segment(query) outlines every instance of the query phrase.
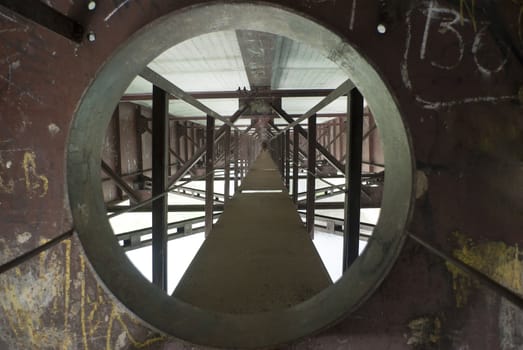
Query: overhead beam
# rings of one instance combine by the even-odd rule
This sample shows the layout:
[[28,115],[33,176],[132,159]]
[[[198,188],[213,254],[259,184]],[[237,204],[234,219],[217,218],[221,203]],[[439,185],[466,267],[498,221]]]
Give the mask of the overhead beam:
[[[152,154],[152,196],[155,197],[165,192],[168,178],[168,166],[169,162],[168,155],[169,124],[167,116],[168,104],[167,93],[162,89],[153,85],[153,109],[152,113],[153,117]],[[167,215],[167,196],[161,196],[152,202],[152,247],[153,269],[153,284],[165,291],[167,290]]]
[[[319,97],[324,97],[332,93],[333,89],[297,89],[293,90],[289,89],[290,90],[265,90],[241,92],[237,90],[233,91],[220,91],[198,92],[186,92],[195,99],[231,99],[243,97],[246,95],[251,96],[255,96],[259,98],[266,98],[270,97],[279,98]],[[127,101],[131,102],[136,101],[152,101],[152,94],[148,93],[138,93],[136,94],[127,94],[122,96],[121,101]],[[171,95],[169,98],[174,100],[179,99],[178,97]]]
[[246,73],[251,89],[253,90],[259,87],[270,87],[273,72],[272,67],[274,55],[276,39],[276,35],[264,32],[240,30],[236,30],[236,35],[245,69]]
[[84,36],[84,28],[81,24],[59,12],[42,1],[38,0],[0,0],[0,6],[16,13],[21,16],[58,34],[68,39],[77,43],[81,43]]
[[[316,141],[318,140],[314,140],[316,149],[320,152],[327,161],[339,171],[345,175],[344,165],[337,159],[323,146]],[[308,139],[308,132],[300,125],[295,123],[295,120],[290,116],[281,108],[274,104],[271,104],[273,110],[291,125],[294,125],[295,130],[297,130],[303,137]],[[280,131],[284,129],[280,129],[279,133]]]
[[314,115],[315,116],[321,110],[340,97],[346,94],[354,88],[353,84],[350,80],[346,80],[346,81],[333,91],[327,96],[301,116],[287,126],[282,129],[276,136],[281,133],[282,133]]
[[140,74],[141,77],[147,80],[156,86],[161,87],[165,91],[174,96],[175,96],[203,112],[207,115],[217,119],[228,125],[233,128],[238,129],[229,119],[222,116],[199,101],[184,91],[180,88],[164,78],[159,74],[147,67],[146,66]]
[[[180,115],[170,115],[170,120],[187,121],[202,121],[206,120],[206,116],[202,115],[190,116],[184,115],[186,116]],[[326,113],[324,114],[317,114],[317,120],[323,119],[346,118],[346,113]],[[257,119],[261,117],[265,117],[267,115],[251,114],[249,115],[243,115],[240,119],[244,120],[251,119]],[[301,116],[301,114],[294,114],[289,116],[293,117],[291,118],[296,118]],[[289,125],[287,124],[276,124],[282,127]],[[231,118],[228,116],[223,116],[229,119]],[[145,118],[146,120],[150,120],[150,118]],[[247,128],[247,125],[242,126]],[[236,125],[239,127],[241,126]]]

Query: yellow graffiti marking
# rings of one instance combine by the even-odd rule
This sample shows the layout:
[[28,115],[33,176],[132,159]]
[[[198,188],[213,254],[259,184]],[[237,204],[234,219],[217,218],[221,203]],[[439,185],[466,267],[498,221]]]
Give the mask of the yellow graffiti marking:
[[8,194],[12,194],[14,191],[14,182],[12,179],[5,183],[3,178],[0,175],[0,192],[3,192]]
[[153,344],[166,339],[166,336],[158,336],[147,340],[143,342],[139,342],[134,338],[129,330],[127,324],[123,320],[121,314],[118,313],[116,305],[113,304],[113,306],[109,320],[106,337],[106,350],[110,350],[112,349],[111,345],[112,331],[114,320],[118,321],[118,322],[133,346],[138,349],[144,348],[149,346]]
[[43,197],[47,194],[49,182],[47,177],[43,175],[37,174],[36,169],[36,155],[32,152],[25,152],[23,162],[23,166],[25,177],[25,186],[30,198],[37,194],[39,197]]
[[[456,231],[454,235],[459,248],[453,251],[453,255],[464,263],[477,269],[496,281],[513,290],[523,295],[523,265],[518,246],[508,246],[502,242],[488,242],[480,244],[475,244],[471,239]],[[472,278],[450,263],[445,264],[453,277],[453,288],[455,293],[456,305],[462,308],[467,302],[472,288],[478,287],[478,281]]]
[[413,320],[408,323],[408,327],[411,332],[410,336],[407,341],[407,345],[420,346],[434,344],[438,344],[441,338],[441,334],[442,322],[440,318],[436,316],[428,316],[419,318]]
[[111,346],[112,330],[114,320],[116,313],[116,311],[114,307],[113,307],[110,315],[109,320],[106,337],[106,350],[111,350]]
[[[86,261],[82,254],[72,254],[72,240],[64,240],[62,249],[41,253],[38,258],[38,265],[33,268],[16,268],[10,273],[0,275],[0,309],[8,328],[16,341],[16,348],[38,348],[43,344],[48,344],[55,349],[67,350],[78,347],[87,350],[95,345],[94,340],[105,337],[105,349],[113,349],[115,338],[115,326],[127,335],[126,342],[135,349],[143,349],[167,338],[155,335],[141,342],[131,334],[130,325],[142,327],[139,321],[122,311],[117,302],[105,297],[102,285],[96,284],[94,295],[88,287]],[[25,288],[20,284],[32,279],[39,286],[51,286],[52,290]],[[79,301],[78,323],[73,323],[73,301]],[[49,311],[42,309],[44,299],[54,315],[61,316],[63,311],[64,322],[61,323],[62,317],[50,318]],[[71,278],[73,262],[78,261],[78,277]],[[40,240],[41,245],[47,240]],[[34,277],[32,271],[37,272]],[[48,299],[51,294],[52,300]]]
[[97,316],[99,307],[103,302],[103,298],[101,295],[101,289],[99,285],[97,285],[97,294],[94,300],[91,300],[88,294],[87,299],[88,303],[91,307],[91,311],[89,313],[88,318],[89,334],[91,337],[97,332],[101,325],[101,321],[99,320],[95,321],[95,317]]
[[[44,274],[44,268],[45,261],[47,257],[47,251],[45,251],[39,254],[39,277],[42,278],[43,278]],[[39,242],[40,245],[42,245],[46,243],[46,240],[44,239],[40,239]]]
[[139,342],[135,339],[134,338],[129,330],[127,325],[122,319],[122,318],[121,314],[117,314],[116,317],[121,326],[134,347],[137,348],[143,348],[160,341],[164,340],[165,338],[164,336],[160,336],[146,340],[145,342]]
[[85,292],[86,288],[85,271],[85,262],[84,257],[81,255],[79,256],[80,260],[80,270],[82,274],[81,279],[81,300],[80,305],[81,321],[82,339],[84,347],[85,350],[89,350],[87,339],[87,335],[85,319]]
[[464,25],[465,17],[465,9],[471,21],[474,29],[474,32],[477,32],[477,25],[476,18],[475,14],[476,0],[471,0],[471,4],[469,4],[468,0],[460,0],[460,9],[461,25]]
[[[11,299],[9,298],[9,289],[11,286],[7,285],[6,284],[2,294],[8,296],[7,298],[4,298],[0,299],[0,304],[2,304],[2,307],[5,311],[7,307],[7,302],[11,302]],[[14,320],[12,316],[9,312],[5,312],[5,315],[8,323],[15,336],[18,337],[18,333]]]
[[[3,315],[7,320],[9,326],[16,337],[21,336],[29,341],[32,345],[37,346],[45,343],[47,339],[46,336],[37,331],[42,325],[41,319],[34,317],[34,308],[31,304],[27,306],[27,303],[33,303],[38,304],[38,301],[30,300],[29,290],[19,290],[17,283],[1,283],[0,286],[3,286],[2,293],[2,298],[0,298],[0,305],[4,311]],[[20,268],[15,268],[16,281],[22,274]]]
[[62,243],[65,244],[65,267],[64,290],[64,327],[67,332],[68,329],[68,319],[70,299],[70,294],[71,272],[71,240],[67,240]]

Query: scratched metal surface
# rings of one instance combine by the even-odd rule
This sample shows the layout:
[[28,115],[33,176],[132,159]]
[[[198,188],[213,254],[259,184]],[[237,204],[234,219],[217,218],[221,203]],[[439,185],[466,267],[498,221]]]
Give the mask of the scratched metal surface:
[[[523,226],[523,141],[522,108],[516,101],[517,92],[523,81],[523,67],[505,45],[498,46],[486,28],[488,23],[479,11],[461,10],[444,1],[423,1],[410,8],[407,1],[391,1],[394,21],[387,36],[376,35],[377,1],[308,0],[299,2],[274,0],[266,2],[293,8],[316,19],[347,38],[373,62],[394,92],[409,127],[416,159],[418,197],[410,230],[435,243],[509,287],[522,293],[521,233]],[[79,99],[100,66],[127,37],[163,14],[205,1],[99,1],[96,12],[89,14],[82,10],[81,1],[50,1],[57,8],[84,21],[98,35],[95,43],[73,44],[8,12],[0,12],[0,247],[0,263],[4,263],[72,227],[65,186],[65,147],[70,123]],[[336,327],[287,347],[294,349],[516,349],[522,346],[522,312],[453,270],[412,243],[408,243],[389,276],[371,299],[361,308]],[[101,288],[83,255],[77,239],[73,238],[12,271],[0,276],[0,349],[195,349],[199,347],[174,339],[164,339],[145,327]],[[523,4],[506,0],[499,2],[500,13],[517,50],[523,51],[522,24],[518,17]]]

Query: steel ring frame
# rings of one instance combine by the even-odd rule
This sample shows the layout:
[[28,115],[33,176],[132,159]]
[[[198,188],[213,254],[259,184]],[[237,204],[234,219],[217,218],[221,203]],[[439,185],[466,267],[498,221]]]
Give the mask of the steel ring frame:
[[[239,3],[211,2],[177,11],[161,18],[146,26],[121,46],[101,69],[79,103],[69,138],[67,166],[69,197],[76,229],[86,254],[99,279],[114,296],[139,318],[156,330],[198,344],[232,348],[253,348],[266,347],[288,342],[318,331],[338,321],[362,304],[374,291],[385,277],[396,259],[402,247],[413,201],[413,162],[409,135],[394,97],[377,71],[358,51],[341,37],[315,21],[291,10],[257,2]],[[235,29],[263,31],[287,37],[304,43],[320,51],[344,70],[366,98],[380,128],[387,168],[380,219],[366,250],[337,283],[309,300],[291,308],[258,314],[237,315],[216,313],[198,308],[169,296],[147,281],[132,265],[118,245],[107,218],[100,183],[100,153],[106,128],[116,105],[129,84],[151,60],[167,49],[181,42],[205,33]]]

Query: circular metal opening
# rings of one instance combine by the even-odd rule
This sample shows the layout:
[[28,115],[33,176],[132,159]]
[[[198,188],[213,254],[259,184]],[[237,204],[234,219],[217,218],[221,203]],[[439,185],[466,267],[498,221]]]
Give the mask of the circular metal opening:
[[[73,123],[68,148],[68,180],[70,201],[76,228],[85,251],[100,279],[116,298],[145,322],[155,329],[194,343],[222,347],[245,348],[265,347],[287,342],[313,333],[334,323],[363,303],[379,285],[399,254],[405,237],[404,229],[408,219],[412,200],[412,159],[407,132],[393,96],[374,68],[352,47],[340,37],[312,20],[284,9],[262,4],[225,4],[221,3],[191,8],[165,16],[132,37],[127,44],[120,48],[101,70],[81,101]],[[132,265],[118,245],[107,219],[100,183],[100,153],[106,128],[113,110],[129,83],[152,59],[167,49],[185,40],[210,32],[237,29],[269,32],[303,42],[320,51],[344,70],[367,98],[380,129],[387,165],[381,215],[373,236],[365,251],[337,283],[305,302],[287,309],[256,314],[233,315],[217,313],[195,307],[169,296],[146,280]]]

